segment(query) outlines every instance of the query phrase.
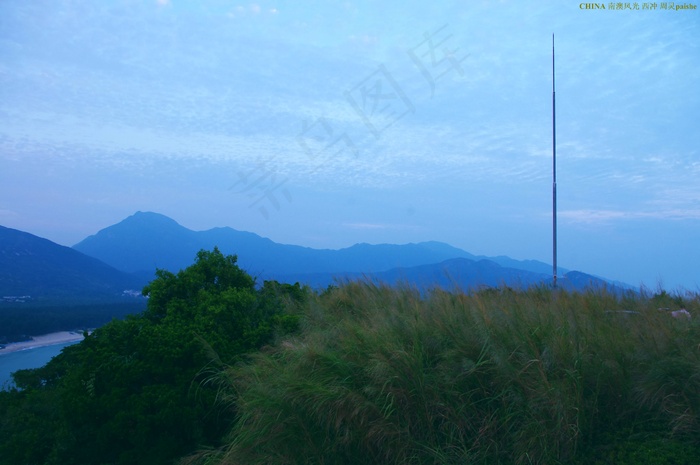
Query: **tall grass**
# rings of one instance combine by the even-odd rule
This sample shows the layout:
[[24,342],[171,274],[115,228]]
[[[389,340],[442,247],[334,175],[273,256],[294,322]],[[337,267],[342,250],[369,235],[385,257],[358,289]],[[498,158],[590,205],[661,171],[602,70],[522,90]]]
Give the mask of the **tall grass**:
[[229,403],[240,414],[225,448],[201,453],[192,461],[226,464],[493,464],[568,463],[609,454],[610,442],[642,437],[663,440],[671,438],[692,449],[689,456],[700,458],[700,324],[700,297],[689,294],[682,303],[695,318],[680,320],[658,310],[659,302],[648,296],[619,297],[603,292],[575,293],[538,287],[525,291],[490,289],[468,294],[434,291],[424,296],[410,288],[393,288],[365,283],[350,283],[311,299],[303,310],[302,331],[293,338],[284,340],[223,373],[230,384]]

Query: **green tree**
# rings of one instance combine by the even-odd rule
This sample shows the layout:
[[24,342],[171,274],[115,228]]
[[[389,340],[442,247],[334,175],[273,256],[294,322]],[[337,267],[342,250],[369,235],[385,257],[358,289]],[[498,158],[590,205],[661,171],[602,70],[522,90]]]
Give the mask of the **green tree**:
[[[0,396],[0,463],[121,464],[166,464],[204,444],[216,445],[234,418],[235,412],[217,407],[218,386],[208,379],[212,363],[232,364],[244,354],[269,343],[277,332],[287,332],[296,328],[296,316],[284,312],[285,305],[304,299],[306,289],[267,281],[256,291],[255,280],[237,266],[235,256],[225,256],[216,248],[212,251],[199,251],[194,264],[176,274],[161,269],[143,292],[149,298],[147,308],[143,313],[112,322],[96,330],[79,344],[67,348],[42,369],[18,372],[14,377],[19,389]],[[42,447],[32,448],[30,443],[41,439]],[[42,416],[50,421],[44,426],[39,420]]]

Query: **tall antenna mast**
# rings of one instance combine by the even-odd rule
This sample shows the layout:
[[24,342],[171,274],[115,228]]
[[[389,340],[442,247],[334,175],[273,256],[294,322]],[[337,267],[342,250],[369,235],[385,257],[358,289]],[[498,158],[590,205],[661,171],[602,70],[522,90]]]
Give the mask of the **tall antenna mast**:
[[552,36],[552,120],[553,168],[553,287],[557,288],[557,202],[556,179],[556,128],[555,105],[555,76],[554,33]]

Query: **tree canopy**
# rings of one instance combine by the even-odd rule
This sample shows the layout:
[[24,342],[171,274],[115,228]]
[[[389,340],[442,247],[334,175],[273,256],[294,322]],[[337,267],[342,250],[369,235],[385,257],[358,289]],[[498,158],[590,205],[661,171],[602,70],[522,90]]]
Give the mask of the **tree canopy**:
[[304,300],[305,292],[300,286],[266,282],[258,290],[254,279],[238,267],[236,256],[225,256],[216,248],[212,251],[199,251],[193,265],[175,274],[158,269],[155,279],[142,290],[149,300],[144,313],[113,321],[96,330],[77,345],[68,347],[44,367],[34,370],[22,370],[14,374],[17,389],[0,393],[0,464],[42,463],[79,464],[103,464],[168,463],[202,445],[216,445],[235,416],[235,412],[216,408],[217,385],[209,380],[211,364],[233,364],[243,355],[271,342],[277,333],[285,333],[296,329],[296,316],[285,311],[286,303]]

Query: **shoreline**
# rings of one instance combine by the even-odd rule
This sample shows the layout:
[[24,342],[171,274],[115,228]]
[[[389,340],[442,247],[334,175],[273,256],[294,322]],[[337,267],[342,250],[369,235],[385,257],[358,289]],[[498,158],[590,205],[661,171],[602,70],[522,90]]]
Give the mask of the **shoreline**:
[[19,351],[32,349],[71,342],[77,342],[84,339],[82,332],[66,331],[62,331],[44,335],[34,336],[31,340],[27,341],[8,343],[4,348],[0,349],[0,356],[3,355]]

